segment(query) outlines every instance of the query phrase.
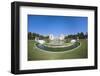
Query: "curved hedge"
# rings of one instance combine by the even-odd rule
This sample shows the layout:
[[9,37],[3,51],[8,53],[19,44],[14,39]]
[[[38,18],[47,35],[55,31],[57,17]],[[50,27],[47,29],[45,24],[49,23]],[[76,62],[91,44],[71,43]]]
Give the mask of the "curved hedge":
[[81,44],[79,42],[75,42],[73,45],[65,47],[54,48],[42,45],[42,44],[37,43],[36,46],[41,49],[48,51],[56,52],[67,51],[75,48],[79,46]]

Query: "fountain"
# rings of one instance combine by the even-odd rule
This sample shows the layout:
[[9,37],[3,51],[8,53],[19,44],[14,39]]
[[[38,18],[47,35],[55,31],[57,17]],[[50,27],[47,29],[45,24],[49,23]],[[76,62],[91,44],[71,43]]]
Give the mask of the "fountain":
[[49,45],[54,46],[62,46],[64,43],[65,42],[58,39],[53,39],[55,40],[50,41]]
[[50,35],[49,38],[50,38],[50,42],[45,44],[41,44],[37,43],[36,45],[38,49],[39,48],[43,50],[55,52],[66,51],[73,49],[80,45],[80,43],[79,42],[69,43],[71,45],[66,45],[66,43],[64,41],[64,36],[63,34],[61,38],[61,36],[59,37],[55,37],[52,35]]

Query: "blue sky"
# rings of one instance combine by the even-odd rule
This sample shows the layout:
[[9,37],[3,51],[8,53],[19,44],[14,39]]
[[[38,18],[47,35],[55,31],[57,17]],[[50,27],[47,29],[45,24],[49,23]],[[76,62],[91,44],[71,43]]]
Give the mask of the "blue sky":
[[47,35],[52,34],[56,36],[60,36],[58,35],[62,34],[66,35],[71,34],[75,34],[79,32],[83,32],[86,33],[87,32],[88,22],[88,18],[87,17],[83,17],[71,16],[57,16],[43,15],[28,15],[28,32],[33,32],[43,35]]

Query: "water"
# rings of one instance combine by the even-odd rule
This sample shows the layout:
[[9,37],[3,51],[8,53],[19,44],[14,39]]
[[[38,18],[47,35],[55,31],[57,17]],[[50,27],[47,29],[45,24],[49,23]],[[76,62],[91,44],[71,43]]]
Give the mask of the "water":
[[55,40],[50,41],[50,43],[48,44],[56,46],[57,44],[57,46],[61,46],[64,45],[64,41],[62,41],[58,39],[53,39]]

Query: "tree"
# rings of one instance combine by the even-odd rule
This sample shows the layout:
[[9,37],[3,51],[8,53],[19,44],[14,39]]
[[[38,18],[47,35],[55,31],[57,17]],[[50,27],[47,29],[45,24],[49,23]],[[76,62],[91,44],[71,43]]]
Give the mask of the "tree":
[[30,32],[28,32],[28,39],[30,39],[31,41],[32,37],[32,33]]
[[77,36],[80,40],[81,39],[87,38],[87,32],[85,35],[83,32],[79,32],[76,34],[71,34],[67,36],[65,36],[65,39],[77,39]]
[[49,36],[44,36],[36,33],[28,32],[28,39],[31,40],[35,40],[36,36],[37,37],[40,39],[49,39]]
[[85,38],[88,38],[88,33],[86,31],[85,36]]

